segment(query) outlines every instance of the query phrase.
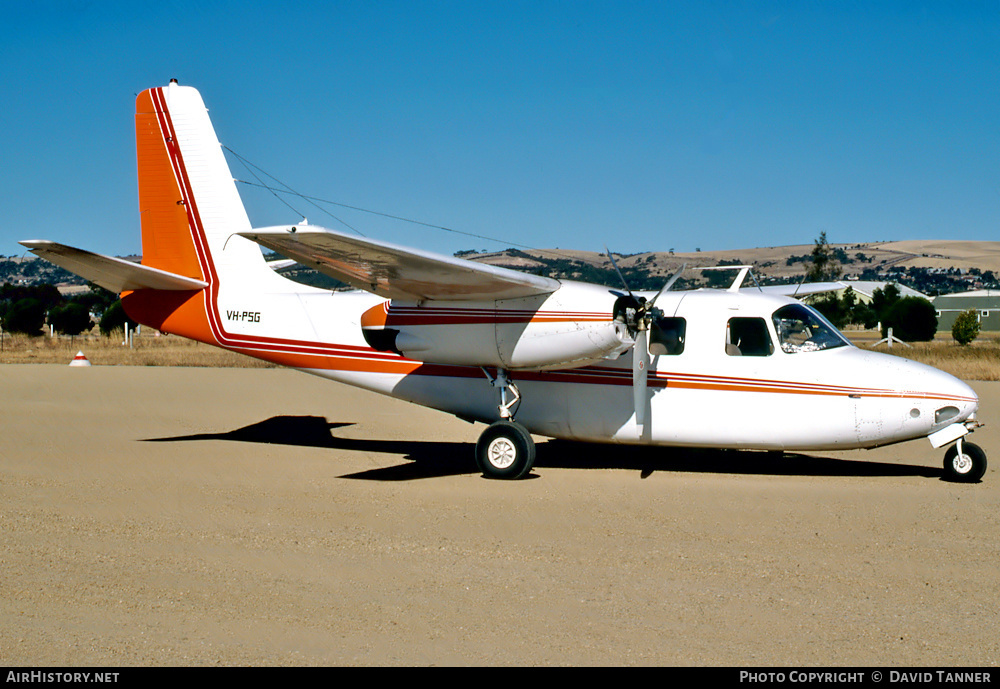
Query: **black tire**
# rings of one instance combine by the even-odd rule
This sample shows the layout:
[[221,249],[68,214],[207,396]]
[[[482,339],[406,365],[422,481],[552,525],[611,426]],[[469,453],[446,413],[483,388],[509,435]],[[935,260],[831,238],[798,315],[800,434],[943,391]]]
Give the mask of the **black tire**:
[[528,431],[518,423],[502,419],[492,424],[481,434],[476,447],[476,462],[485,477],[499,479],[520,479],[529,473],[535,459],[535,445]]
[[979,482],[987,470],[987,460],[985,452],[978,446],[967,442],[962,442],[962,455],[958,454],[958,444],[952,445],[946,452],[944,460],[944,476],[946,480],[957,482]]

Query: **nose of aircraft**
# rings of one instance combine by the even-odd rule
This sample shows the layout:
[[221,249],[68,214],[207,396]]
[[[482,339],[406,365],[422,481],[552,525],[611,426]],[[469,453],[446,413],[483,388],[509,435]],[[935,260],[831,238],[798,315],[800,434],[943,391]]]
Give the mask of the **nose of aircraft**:
[[928,387],[927,392],[947,399],[942,399],[942,407],[953,406],[960,410],[952,422],[963,421],[971,417],[979,410],[979,399],[977,393],[968,384],[952,375],[931,367],[925,367],[930,370],[924,374],[928,380],[924,387]]
[[868,352],[867,356],[870,369],[879,371],[879,378],[891,388],[907,396],[929,400],[936,410],[935,425],[946,422],[953,423],[963,421],[971,417],[979,410],[979,396],[967,383],[948,373],[925,364],[902,358],[878,353]]
[[907,359],[880,353],[856,349],[845,352],[843,373],[845,378],[856,382],[858,392],[855,404],[855,420],[858,440],[865,444],[880,444],[924,437],[970,418],[978,410],[978,397],[969,385],[944,371]]

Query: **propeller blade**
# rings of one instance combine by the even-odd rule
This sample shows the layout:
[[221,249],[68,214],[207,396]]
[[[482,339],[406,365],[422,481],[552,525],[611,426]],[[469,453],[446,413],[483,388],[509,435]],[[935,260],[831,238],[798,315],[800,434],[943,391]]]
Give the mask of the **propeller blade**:
[[630,296],[634,297],[634,296],[630,289],[614,259],[612,254],[606,244],[605,247],[606,253],[610,261],[623,285]]
[[636,424],[640,429],[644,426],[645,420],[646,394],[647,388],[647,378],[649,363],[649,352],[647,344],[647,329],[641,329],[636,333],[635,344],[633,348],[633,390]]
[[678,271],[672,275],[669,279],[661,288],[649,303],[647,309],[651,309],[661,294],[669,290],[682,274],[686,268],[686,263],[684,263]]

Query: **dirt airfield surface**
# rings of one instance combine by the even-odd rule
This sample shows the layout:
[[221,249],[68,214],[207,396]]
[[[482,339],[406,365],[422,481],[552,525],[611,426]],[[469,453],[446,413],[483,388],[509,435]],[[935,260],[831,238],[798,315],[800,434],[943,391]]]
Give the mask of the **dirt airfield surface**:
[[471,449],[483,426],[289,370],[0,365],[0,569],[0,656],[6,665],[562,665],[995,666],[999,659],[1000,459],[996,410],[1000,409],[1000,383],[977,383],[985,426],[973,435],[994,462],[981,484],[963,485],[941,481],[942,452],[922,440],[878,450],[774,457],[765,453],[653,450],[540,441],[533,477],[516,483],[486,480],[476,471]]

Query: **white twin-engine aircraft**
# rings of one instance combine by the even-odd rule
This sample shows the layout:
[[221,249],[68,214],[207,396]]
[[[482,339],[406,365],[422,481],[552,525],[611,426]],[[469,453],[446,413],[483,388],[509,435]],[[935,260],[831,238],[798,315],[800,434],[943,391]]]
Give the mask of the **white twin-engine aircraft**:
[[[985,452],[962,438],[977,426],[978,395],[966,384],[942,371],[907,360],[855,348],[815,310],[793,299],[755,288],[739,289],[745,269],[730,289],[671,292],[668,284],[656,295],[542,277],[366,239],[308,225],[252,229],[200,93],[175,82],[143,92],[137,98],[136,128],[142,247],[142,265],[46,241],[21,242],[35,253],[121,295],[128,316],[141,324],[489,424],[476,445],[476,461],[488,478],[520,478],[531,470],[536,451],[530,433],[558,438],[629,444],[792,451],[868,448],[925,437],[937,448],[953,442],[943,461],[947,479],[978,482],[986,470]],[[265,261],[260,245],[351,285],[359,291],[336,292],[304,286],[283,278]]]

